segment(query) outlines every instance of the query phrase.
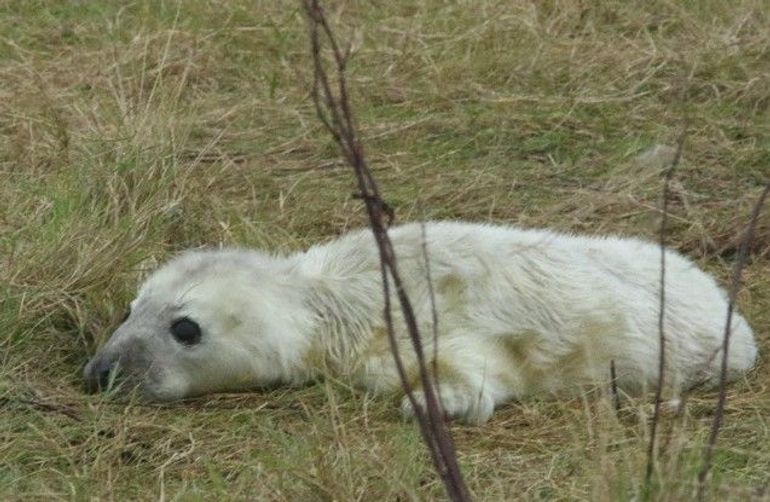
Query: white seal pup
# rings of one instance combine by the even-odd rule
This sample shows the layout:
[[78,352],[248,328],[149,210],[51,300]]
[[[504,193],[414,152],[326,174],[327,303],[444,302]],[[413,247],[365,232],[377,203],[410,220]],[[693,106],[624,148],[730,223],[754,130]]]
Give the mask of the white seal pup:
[[[660,248],[652,243],[627,238],[570,236],[547,231],[457,222],[400,225],[390,230],[401,274],[415,310],[427,355],[438,359],[427,363],[436,370],[440,399],[447,414],[469,423],[484,423],[497,405],[524,396],[574,391],[583,384],[608,383],[612,360],[617,370],[617,384],[625,390],[644,389],[658,385]],[[397,392],[401,389],[383,321],[384,300],[378,252],[371,231],[362,229],[296,254],[281,257],[242,249],[186,251],[148,277],[131,303],[130,314],[85,368],[84,375],[89,389],[103,388],[117,371],[124,385],[148,400],[171,400],[207,393],[281,384],[302,384],[329,373],[375,392]],[[679,389],[718,382],[727,305],[726,294],[712,278],[675,251],[667,251],[664,331],[666,338],[666,388]],[[727,377],[734,378],[752,368],[758,352],[752,331],[740,314],[733,318]],[[412,349],[395,300],[395,333],[418,400],[422,398]],[[428,288],[425,250],[433,287],[433,303]],[[413,411],[404,399],[401,410],[408,416]],[[432,302],[439,323],[434,328]]]

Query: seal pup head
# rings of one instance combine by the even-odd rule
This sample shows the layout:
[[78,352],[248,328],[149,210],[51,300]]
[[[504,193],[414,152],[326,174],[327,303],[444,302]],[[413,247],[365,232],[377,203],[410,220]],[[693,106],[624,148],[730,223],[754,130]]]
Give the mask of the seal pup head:
[[303,315],[301,290],[291,279],[292,264],[289,259],[273,257],[253,251],[228,250],[188,251],[154,272],[142,285],[124,321],[83,370],[86,387],[91,392],[113,388],[119,393],[135,391],[142,400],[166,401],[213,392],[252,388],[282,382],[294,383],[302,378],[302,357],[308,342],[302,335],[304,323],[309,320]]

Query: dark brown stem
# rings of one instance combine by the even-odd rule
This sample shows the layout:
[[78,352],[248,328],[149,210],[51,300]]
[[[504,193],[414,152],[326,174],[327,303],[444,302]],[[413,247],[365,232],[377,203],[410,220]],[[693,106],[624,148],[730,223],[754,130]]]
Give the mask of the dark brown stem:
[[697,500],[703,500],[705,492],[705,482],[711,469],[713,452],[723,419],[726,396],[727,372],[729,345],[731,334],[731,326],[736,299],[742,283],[742,272],[745,267],[754,236],[760,214],[764,203],[770,192],[770,181],[768,181],[756,204],[753,209],[749,225],[739,249],[738,256],[732,274],[725,328],[723,338],[722,355],[719,384],[719,394],[709,437],[703,455],[703,464],[698,476]]
[[63,405],[45,402],[38,400],[18,400],[22,403],[26,404],[44,411],[60,413],[61,414],[76,421],[83,421],[78,411],[73,408]]
[[434,291],[427,246],[427,232],[424,220],[421,225],[422,250],[424,262],[426,270],[426,279],[428,288],[428,292],[431,309],[432,323],[432,343],[433,347],[432,362],[432,373],[436,386],[439,382],[438,349],[438,326],[439,320],[435,300],[435,291]]
[[660,278],[658,323],[659,343],[658,378],[654,401],[654,408],[647,454],[647,463],[645,477],[645,485],[649,488],[654,465],[655,451],[658,423],[660,419],[662,393],[665,382],[665,366],[666,362],[665,353],[666,344],[665,331],[665,298],[666,260],[666,240],[669,208],[670,185],[673,174],[680,161],[687,132],[686,122],[677,142],[677,147],[674,157],[665,172],[662,199],[662,215],[659,233],[660,255]]
[[[414,311],[398,271],[397,258],[386,230],[393,220],[393,213],[382,198],[366,161],[363,148],[355,128],[345,74],[348,54],[342,52],[318,0],[303,0],[303,5],[308,18],[311,47],[314,69],[314,81],[311,94],[319,118],[340,148],[343,155],[354,171],[360,197],[364,202],[372,231],[380,254],[381,272],[385,303],[384,314],[390,345],[401,382],[407,397],[412,406],[422,435],[434,465],[451,499],[457,501],[470,500],[469,494],[460,471],[453,443],[426,364],[423,348]],[[391,300],[391,282],[403,316],[418,368],[421,387],[425,396],[425,410],[417,403],[402,360],[394,331]],[[321,52],[321,31],[332,54],[336,67],[337,89],[335,93],[329,79]]]
[[617,378],[615,361],[614,359],[610,361],[611,390],[611,394],[614,408],[616,414],[620,412],[620,401],[617,384]]

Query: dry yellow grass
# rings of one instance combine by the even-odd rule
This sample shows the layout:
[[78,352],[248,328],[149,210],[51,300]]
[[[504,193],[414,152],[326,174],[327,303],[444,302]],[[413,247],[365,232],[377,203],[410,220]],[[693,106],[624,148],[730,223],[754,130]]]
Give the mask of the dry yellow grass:
[[[214,397],[166,406],[110,403],[80,392],[80,370],[88,357],[116,324],[141,275],[177,250],[202,244],[236,244],[282,250],[296,249],[365,223],[351,176],[316,119],[307,90],[311,78],[303,20],[294,2],[245,1],[172,3],[142,0],[131,3],[10,1],[0,4],[0,487],[0,499],[122,499],[405,500],[440,498],[443,493],[413,425],[401,423],[393,403],[375,400],[336,381],[302,389]],[[654,237],[659,220],[660,163],[633,160],[655,145],[673,144],[687,115],[691,130],[673,187],[671,243],[726,279],[738,236],[770,170],[770,9],[764,0],[549,2],[492,0],[395,2],[329,1],[341,36],[359,40],[350,72],[355,104],[373,168],[399,219],[460,218],[597,233],[613,232]],[[680,500],[691,496],[716,394],[700,392],[690,396],[682,416],[666,416],[661,426],[661,453],[650,491],[643,484],[649,402],[628,402],[617,416],[597,394],[566,402],[530,401],[505,407],[484,428],[453,426],[462,467],[474,496],[480,499]],[[765,361],[770,334],[770,215],[764,214],[740,305],[761,339],[763,362],[747,381],[730,386],[727,411],[708,494],[714,500],[767,499],[770,468],[770,367]]]

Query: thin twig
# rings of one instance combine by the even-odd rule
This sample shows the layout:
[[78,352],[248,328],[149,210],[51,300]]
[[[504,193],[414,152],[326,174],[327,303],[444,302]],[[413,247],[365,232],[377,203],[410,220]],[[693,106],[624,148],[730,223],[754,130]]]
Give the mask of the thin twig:
[[[393,222],[393,213],[381,197],[366,160],[354,123],[345,74],[348,52],[342,53],[318,0],[302,0],[308,18],[311,47],[314,69],[314,81],[311,94],[319,118],[340,148],[345,159],[353,169],[359,189],[359,196],[364,202],[373,234],[379,250],[384,298],[384,316],[391,348],[398,373],[408,400],[412,407],[435,468],[442,480],[450,498],[457,501],[469,500],[469,495],[459,468],[452,439],[443,415],[426,363],[415,314],[398,271],[397,259],[386,229]],[[417,403],[401,357],[394,330],[391,301],[391,279],[412,345],[419,372],[420,383],[425,397],[425,410]],[[325,68],[321,51],[321,31],[336,63],[337,90],[335,94]]]
[[666,268],[666,242],[670,185],[673,174],[680,161],[688,129],[686,121],[678,139],[676,152],[669,166],[665,171],[662,200],[662,214],[659,234],[660,254],[660,271],[659,310],[658,321],[659,343],[658,378],[654,401],[654,408],[647,454],[647,462],[645,478],[645,484],[649,489],[654,463],[654,457],[658,423],[660,418],[662,393],[665,381],[665,366],[666,362],[665,353],[666,344],[665,331],[665,290]]
[[613,358],[610,362],[611,388],[611,392],[614,410],[615,410],[616,414],[620,412],[620,403],[617,382],[617,378],[615,361]]
[[46,401],[38,398],[27,398],[20,397],[16,398],[0,398],[0,408],[1,408],[14,403],[18,403],[44,412],[51,412],[60,414],[66,416],[71,419],[80,422],[82,418],[79,412],[75,409],[69,406],[58,403]]
[[[431,309],[432,323],[432,347],[433,351],[432,358],[432,372],[434,380],[437,386],[439,382],[438,351],[438,324],[439,322],[435,299],[435,291],[434,291],[428,252],[426,223],[422,220],[421,225],[421,233],[423,258],[426,269],[426,279],[428,288],[428,292]],[[440,388],[439,390],[439,398],[440,396]]]
[[726,396],[727,372],[729,345],[731,334],[731,326],[736,299],[741,287],[742,272],[745,267],[763,204],[770,193],[770,181],[768,181],[756,204],[753,209],[749,225],[744,238],[739,248],[738,256],[733,269],[723,340],[718,399],[710,433],[703,455],[703,464],[698,476],[697,500],[703,500],[705,492],[705,482],[711,468],[713,452],[723,419]]

